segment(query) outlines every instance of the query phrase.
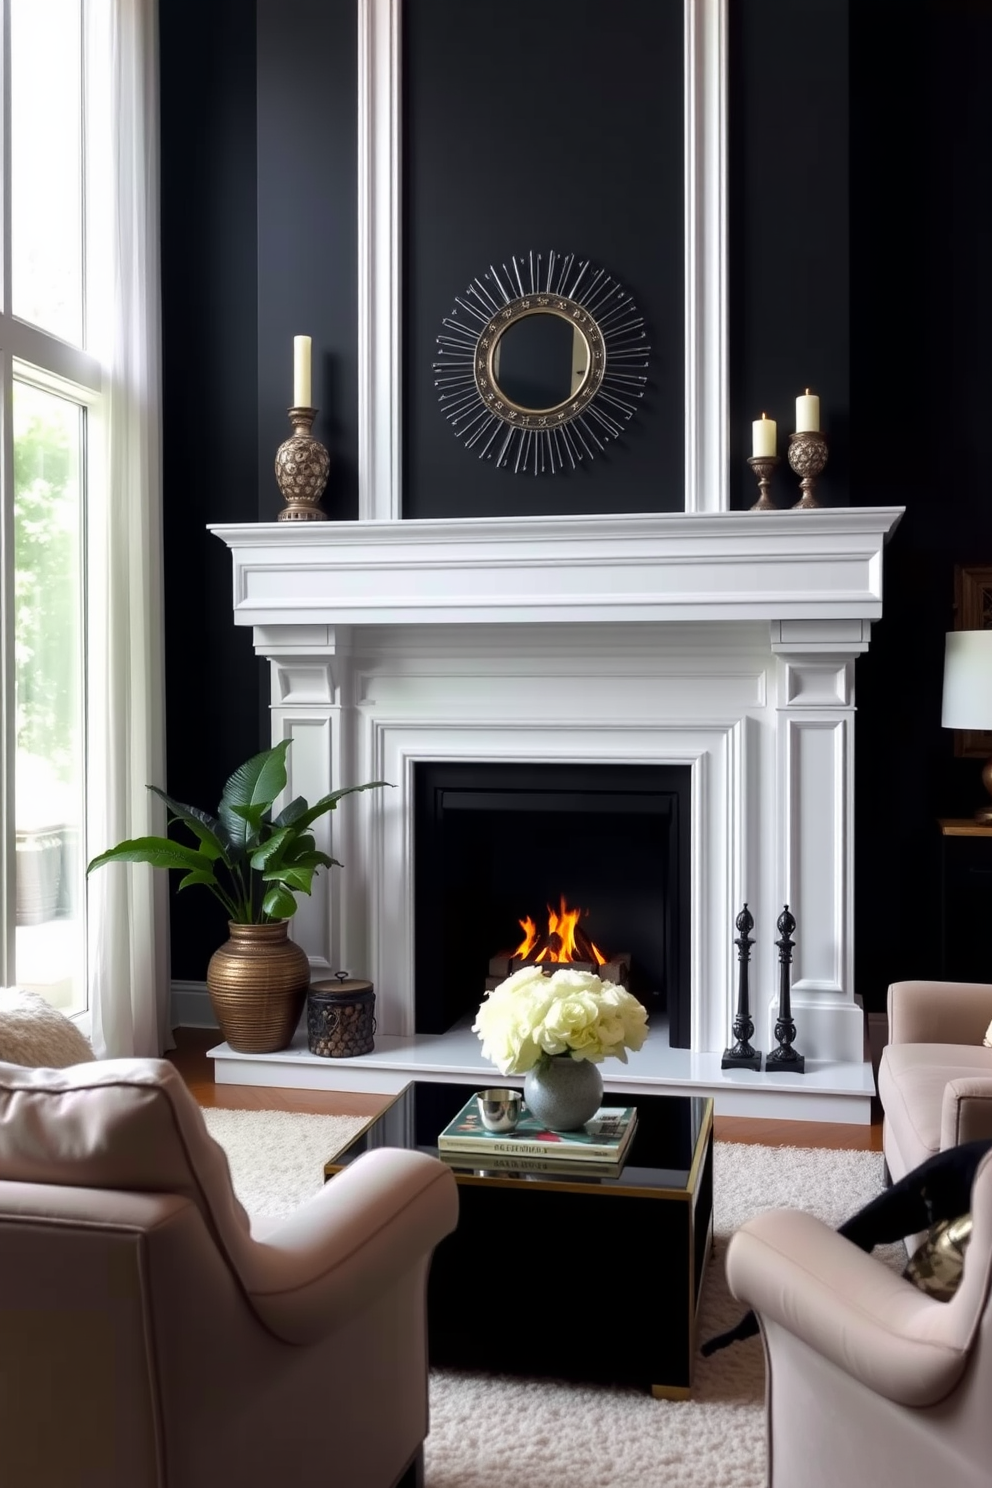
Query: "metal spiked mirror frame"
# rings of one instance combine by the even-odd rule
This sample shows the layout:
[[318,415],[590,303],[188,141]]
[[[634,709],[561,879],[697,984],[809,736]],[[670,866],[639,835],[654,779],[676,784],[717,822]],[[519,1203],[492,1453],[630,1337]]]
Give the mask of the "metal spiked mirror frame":
[[480,455],[517,473],[554,474],[591,460],[622,433],[643,394],[650,349],[634,299],[607,272],[571,255],[530,253],[474,279],[443,322],[434,369],[440,404],[457,438]]

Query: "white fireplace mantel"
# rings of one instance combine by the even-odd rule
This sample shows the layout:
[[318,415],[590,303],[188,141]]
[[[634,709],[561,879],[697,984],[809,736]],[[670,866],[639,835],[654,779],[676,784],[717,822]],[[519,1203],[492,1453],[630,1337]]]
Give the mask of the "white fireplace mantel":
[[777,512],[714,512],[544,518],[230,524],[209,527],[233,551],[235,619],[237,625],[353,625],[776,620],[878,620],[882,612],[882,551],[904,508],[849,507]]
[[[369,1079],[401,1080],[429,1068],[431,1078],[475,1078],[472,1036],[445,1045],[415,1029],[414,783],[418,761],[675,764],[691,775],[691,1044],[674,1073],[658,1071],[650,1041],[611,1088],[682,1088],[715,1093],[718,1110],[781,1115],[783,1104],[809,1119],[868,1121],[873,1083],[863,1055],[863,1017],[854,996],[854,668],[882,614],[882,555],[904,509],[852,507],[798,511],[216,525],[209,529],[232,550],[235,624],[253,627],[254,650],[270,663],[272,740],[291,738],[289,793],[313,799],[358,780],[387,779],[393,789],[359,794],[314,826],[319,846],[348,866],[323,876],[292,922],[318,976],[344,966],[376,984],[377,1052],[355,1062],[311,1057],[302,1032],[287,1057],[215,1055],[221,1081],[390,1089]],[[779,995],[775,919],[785,903],[798,921],[791,982],[793,1011],[809,1073],[801,1077],[721,1070],[736,1002],[735,915],[746,900],[756,917],[751,977],[755,1045],[772,1050]]]

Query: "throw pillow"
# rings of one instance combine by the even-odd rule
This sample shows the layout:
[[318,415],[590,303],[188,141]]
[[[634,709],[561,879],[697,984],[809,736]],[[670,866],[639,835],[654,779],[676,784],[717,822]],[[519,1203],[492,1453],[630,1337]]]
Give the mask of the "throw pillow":
[[991,1021],[983,1039],[983,1045],[987,1047],[992,1047],[992,1023]]
[[19,988],[2,988],[0,992],[0,1061],[12,1064],[35,1067],[60,1068],[96,1059],[92,1047],[78,1027],[37,993]]
[[903,1273],[904,1277],[937,1300],[948,1301],[955,1293],[962,1277],[965,1253],[971,1237],[972,1221],[970,1213],[954,1219],[941,1221],[930,1228],[925,1239],[913,1254]]

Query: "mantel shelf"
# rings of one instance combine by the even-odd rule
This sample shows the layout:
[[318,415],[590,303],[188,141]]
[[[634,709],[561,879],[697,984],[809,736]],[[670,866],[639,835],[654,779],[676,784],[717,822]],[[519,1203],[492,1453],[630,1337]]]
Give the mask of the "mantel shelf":
[[235,623],[242,625],[349,625],[778,620],[879,619],[882,611],[882,550],[903,515],[903,507],[846,507],[803,511],[633,514],[598,516],[408,521],[218,524],[208,527],[233,553]]

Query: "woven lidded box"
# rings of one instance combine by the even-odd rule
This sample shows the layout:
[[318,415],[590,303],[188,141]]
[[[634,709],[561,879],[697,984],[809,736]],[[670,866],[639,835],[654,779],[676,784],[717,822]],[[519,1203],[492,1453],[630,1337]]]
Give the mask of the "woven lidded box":
[[349,978],[347,973],[338,973],[336,977],[311,983],[307,996],[307,1018],[308,1044],[311,1052],[322,1057],[344,1058],[367,1054],[373,1050],[375,1027],[373,983]]

